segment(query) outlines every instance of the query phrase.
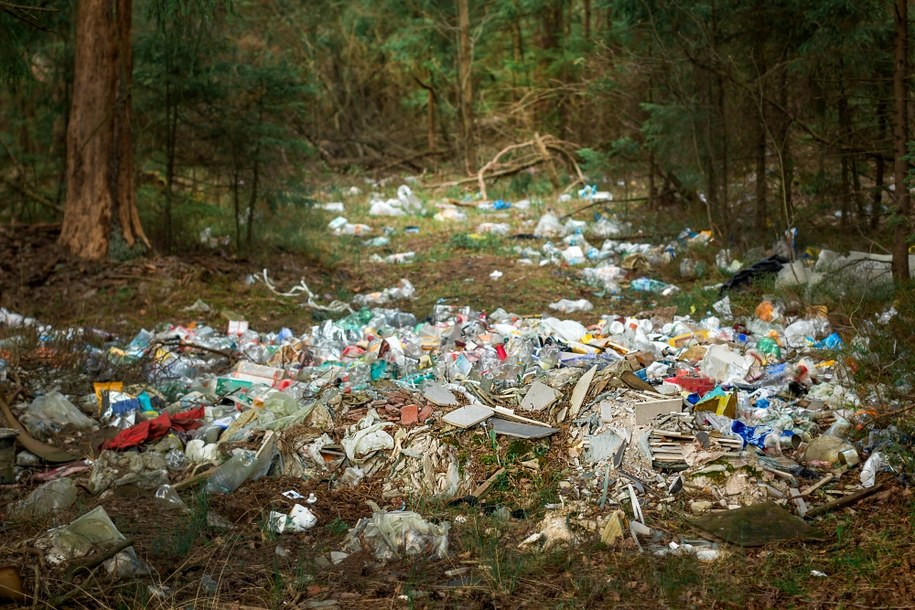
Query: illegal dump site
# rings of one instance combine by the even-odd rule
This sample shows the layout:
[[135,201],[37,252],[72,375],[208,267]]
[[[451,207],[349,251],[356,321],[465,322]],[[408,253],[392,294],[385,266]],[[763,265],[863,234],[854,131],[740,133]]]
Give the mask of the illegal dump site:
[[0,321],[0,511],[0,602],[39,608],[759,607],[909,607],[915,596],[911,547],[915,517],[912,441],[912,294],[892,286],[889,258],[854,248],[834,249],[789,231],[769,249],[736,253],[704,226],[665,234],[635,222],[641,213],[590,187],[534,201],[451,200],[410,186],[359,183],[315,204],[304,221],[315,248],[307,258],[278,250],[246,258],[229,256],[206,234],[199,253],[116,263],[78,263],[58,254],[53,227],[3,228],[4,259]]

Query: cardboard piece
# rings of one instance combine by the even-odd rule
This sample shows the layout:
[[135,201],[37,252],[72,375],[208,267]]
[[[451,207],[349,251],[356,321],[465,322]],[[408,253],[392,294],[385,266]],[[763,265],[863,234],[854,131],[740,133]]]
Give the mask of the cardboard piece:
[[540,411],[550,406],[558,399],[560,393],[554,389],[539,381],[535,381],[530,387],[528,391],[520,403],[520,408],[530,411]]
[[448,413],[443,418],[444,422],[461,428],[469,428],[478,424],[494,415],[494,409],[481,405],[466,405]]
[[533,425],[502,419],[498,417],[494,417],[489,422],[496,434],[501,434],[526,439],[534,439],[543,438],[559,432],[559,429],[549,427],[541,425]]

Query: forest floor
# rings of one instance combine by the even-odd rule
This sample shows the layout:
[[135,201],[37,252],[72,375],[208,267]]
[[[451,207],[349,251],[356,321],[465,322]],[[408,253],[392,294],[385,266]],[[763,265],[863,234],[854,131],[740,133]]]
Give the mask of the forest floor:
[[[725,545],[723,559],[706,564],[689,555],[658,557],[626,545],[609,549],[595,538],[538,554],[517,548],[544,515],[544,504],[555,501],[564,448],[557,442],[546,451],[539,476],[523,475],[515,444],[500,442],[498,447],[471,447],[510,467],[510,475],[492,490],[486,502],[516,510],[520,517],[505,520],[471,506],[424,500],[411,507],[428,519],[452,521],[450,556],[441,560],[409,559],[380,564],[358,552],[334,566],[321,558],[341,545],[347,530],[369,512],[365,501],[381,502],[377,482],[344,491],[317,479],[263,478],[224,496],[185,495],[192,514],[180,517],[159,511],[146,496],[121,491],[102,500],[90,495],[67,510],[39,520],[3,521],[0,564],[20,568],[31,607],[116,608],[577,608],[596,607],[773,608],[915,608],[915,495],[891,476],[884,479],[884,490],[849,508],[828,513],[818,523],[821,541],[777,544],[751,549]],[[514,247],[542,244],[529,238],[542,210],[469,213],[465,223],[441,223],[427,217],[378,218],[347,208],[349,221],[393,228],[389,245],[374,250],[363,245],[365,237],[333,236],[326,226],[335,214],[318,211],[264,219],[265,245],[245,257],[202,247],[120,263],[90,263],[71,260],[55,245],[57,226],[0,227],[0,306],[55,326],[97,328],[128,341],[139,329],[196,321],[223,327],[225,309],[240,313],[262,333],[288,326],[298,336],[324,317],[293,298],[279,296],[247,278],[266,269],[279,290],[304,280],[322,302],[390,287],[407,277],[417,289],[416,298],[393,304],[423,320],[438,301],[486,312],[499,308],[529,317],[549,313],[548,304],[562,298],[592,300],[596,311],[558,316],[592,323],[607,311],[630,316],[644,311],[701,315],[717,298],[717,292],[702,289],[727,277],[712,265],[704,278],[684,280],[674,264],[651,269],[645,275],[677,283],[682,289],[672,297],[626,292],[621,296],[597,294],[569,266],[520,264]],[[17,544],[100,504],[155,572],[154,578],[115,584],[96,571],[64,573],[44,564],[40,554]],[[277,536],[264,527],[267,511],[289,509],[280,491],[315,492],[321,524],[306,533]],[[647,514],[654,529],[696,536],[696,530],[672,511]],[[838,306],[832,310],[834,328],[849,329],[874,312]],[[48,362],[38,349],[19,354],[19,365],[38,381]],[[732,300],[735,316],[752,312],[765,290],[760,287]],[[370,262],[370,253],[388,254],[415,251],[415,261],[401,265]],[[509,222],[512,231],[505,237],[476,234],[479,222]],[[667,236],[683,219],[670,218],[667,226],[656,220],[639,232]],[[24,496],[33,486],[27,483],[6,488],[4,501]],[[211,306],[209,314],[184,311],[200,299]],[[213,513],[230,522],[230,529],[211,526]],[[717,248],[707,248],[695,256],[711,263]],[[572,202],[557,213],[573,212],[580,204]],[[5,397],[12,391],[12,380],[0,387]],[[94,439],[80,439],[91,449]],[[403,230],[418,225],[418,234]]]

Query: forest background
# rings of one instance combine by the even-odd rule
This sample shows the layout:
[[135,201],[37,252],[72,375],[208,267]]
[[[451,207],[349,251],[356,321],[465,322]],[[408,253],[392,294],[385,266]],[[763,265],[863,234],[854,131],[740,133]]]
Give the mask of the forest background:
[[500,160],[502,194],[518,197],[544,195],[577,180],[613,191],[617,198],[643,198],[648,210],[691,216],[730,246],[766,245],[794,226],[806,235],[852,235],[860,246],[895,253],[895,277],[909,277],[906,253],[913,240],[908,188],[909,156],[908,3],[904,0],[717,0],[690,2],[658,0],[372,0],[295,2],[280,0],[147,0],[0,2],[0,61],[6,86],[0,97],[0,218],[5,222],[63,222],[60,243],[78,257],[122,259],[152,247],[167,253],[194,244],[202,226],[217,226],[240,252],[254,248],[258,231],[286,206],[308,206],[329,175],[412,174],[454,196],[477,186],[473,178],[498,152],[511,147]]

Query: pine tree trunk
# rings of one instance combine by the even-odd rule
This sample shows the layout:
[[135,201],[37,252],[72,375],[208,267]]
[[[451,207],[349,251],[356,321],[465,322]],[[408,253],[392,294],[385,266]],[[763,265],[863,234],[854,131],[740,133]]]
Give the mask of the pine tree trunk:
[[877,140],[880,144],[875,163],[875,184],[872,198],[870,227],[873,229],[878,228],[882,211],[882,202],[883,192],[885,185],[885,174],[886,164],[883,149],[885,139],[887,123],[887,105],[885,100],[878,102],[877,110],[878,118],[878,135]]
[[767,195],[767,179],[766,172],[767,168],[766,159],[767,148],[766,131],[762,114],[763,110],[763,104],[761,101],[759,113],[759,123],[757,127],[756,158],[756,192],[755,225],[756,233],[760,236],[765,234],[768,222]]
[[893,83],[894,89],[894,133],[895,151],[894,174],[896,213],[892,249],[893,254],[892,271],[894,279],[898,282],[908,281],[910,273],[908,257],[908,241],[911,230],[910,194],[907,180],[909,168],[907,153],[908,133],[907,114],[908,39],[907,0],[896,0],[895,6],[894,63]]
[[[761,27],[754,37],[754,43],[752,55],[757,75],[758,84],[756,140],[755,147],[755,200],[755,229],[758,237],[764,235],[767,229],[768,219],[768,207],[767,196],[768,192],[767,173],[767,141],[766,108],[766,86],[765,77],[767,70],[767,66],[765,50],[765,39]],[[756,3],[756,9],[762,11],[761,3]]]
[[118,235],[131,248],[139,243],[148,248],[149,243],[142,229],[136,207],[130,122],[131,118],[130,92],[132,77],[131,28],[132,0],[79,0],[76,13],[76,38],[73,94],[67,134],[67,191],[60,243],[74,255],[89,259],[102,259],[109,255],[109,245],[113,236]]
[[469,0],[457,0],[459,40],[458,57],[459,71],[459,94],[463,149],[465,170],[469,174],[474,172],[476,165],[476,148],[474,128],[473,104],[472,63],[472,51],[470,33],[469,8]]

